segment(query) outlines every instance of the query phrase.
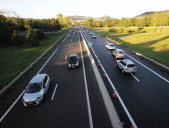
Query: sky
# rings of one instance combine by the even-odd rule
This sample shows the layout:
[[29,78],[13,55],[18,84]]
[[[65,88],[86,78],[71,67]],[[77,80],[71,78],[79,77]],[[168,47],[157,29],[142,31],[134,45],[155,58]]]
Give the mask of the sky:
[[39,19],[46,18],[56,18],[56,16],[59,12],[65,16],[79,15],[80,16],[90,16],[96,18],[98,18],[102,16],[107,15],[113,18],[124,18],[122,17],[129,18],[141,14],[147,11],[160,11],[169,10],[169,6],[168,5],[169,1],[167,0],[0,0],[0,10],[2,10],[15,11],[20,17],[25,18],[41,18]]

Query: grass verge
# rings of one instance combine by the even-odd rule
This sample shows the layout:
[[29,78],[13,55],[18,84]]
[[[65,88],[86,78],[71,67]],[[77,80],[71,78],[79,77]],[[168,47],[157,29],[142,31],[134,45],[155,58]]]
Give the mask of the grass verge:
[[0,59],[1,57],[0,66],[0,73],[1,71],[0,78],[0,89],[1,89],[7,85],[9,83],[27,67],[35,60],[53,44],[62,36],[64,35],[65,31],[61,33],[47,33],[45,39],[40,42],[40,47],[32,47],[28,44],[25,44],[21,47],[14,46],[10,46],[0,47]]
[[161,63],[167,66],[169,66],[169,42],[169,28],[165,28],[165,31],[159,32],[160,31],[153,32],[153,30],[149,31],[148,30],[144,33],[131,33],[127,34],[123,33],[112,33],[105,29],[90,29],[92,30],[98,34],[128,49],[131,50],[138,52]]

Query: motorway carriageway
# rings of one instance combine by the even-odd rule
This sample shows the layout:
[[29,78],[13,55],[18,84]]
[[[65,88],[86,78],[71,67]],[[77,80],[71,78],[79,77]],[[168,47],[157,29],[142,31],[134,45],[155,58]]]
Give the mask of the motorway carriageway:
[[[137,72],[134,74],[122,74],[121,70],[116,67],[116,60],[114,56],[112,56],[112,50],[109,50],[105,47],[106,43],[114,43],[98,35],[96,39],[92,38],[92,36],[88,33],[93,32],[84,27],[82,31],[85,38],[87,42],[92,42],[94,49],[98,59],[101,63],[115,88],[127,110],[124,110],[118,98],[112,98],[112,101],[114,104],[118,114],[125,127],[129,127],[134,126],[140,128],[169,128],[169,73],[159,67],[140,57],[135,55],[130,51],[116,44],[114,45],[118,48],[124,50],[126,54],[126,58],[132,60],[136,64],[137,68]],[[112,86],[106,77],[104,78],[104,82],[109,92],[110,96],[114,93]],[[93,51],[90,50],[98,65],[99,64]],[[101,67],[98,66],[100,72],[103,77],[104,72]],[[133,125],[131,121],[133,121],[135,125]],[[128,112],[130,114],[124,114]]]
[[[73,28],[75,32],[70,32],[71,38],[65,38],[59,42],[53,50],[52,50],[39,62],[35,66],[15,87],[11,90],[7,94],[0,98],[0,128],[18,128],[16,127],[25,128],[33,128],[37,127],[46,128],[105,128],[112,128],[100,91],[88,56],[86,50],[79,33],[77,28]],[[47,73],[51,79],[51,83],[48,91],[43,103],[37,106],[25,108],[22,103],[22,97],[23,91],[29,82],[38,72],[41,73]],[[75,53],[79,55],[80,61],[80,67],[76,69],[67,69],[67,56]],[[87,92],[88,94],[89,100],[87,97]],[[82,65],[84,60],[84,66]]]

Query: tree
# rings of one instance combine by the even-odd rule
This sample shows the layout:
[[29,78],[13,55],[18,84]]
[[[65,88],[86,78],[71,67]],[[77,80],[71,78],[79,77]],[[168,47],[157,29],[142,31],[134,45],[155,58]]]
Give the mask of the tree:
[[31,26],[28,30],[28,32],[26,36],[26,38],[28,42],[29,43],[33,46],[36,47],[34,46],[39,46],[39,36],[38,35],[32,27]]
[[23,42],[18,35],[18,34],[16,30],[14,30],[12,36],[12,43],[17,45],[18,46],[22,45],[23,43]]

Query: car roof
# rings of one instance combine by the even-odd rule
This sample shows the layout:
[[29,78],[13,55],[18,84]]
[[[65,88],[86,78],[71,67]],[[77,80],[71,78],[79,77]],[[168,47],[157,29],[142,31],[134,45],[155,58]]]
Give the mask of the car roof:
[[122,61],[127,64],[134,64],[131,60],[125,59],[122,60]]
[[125,52],[121,49],[116,49],[116,51],[121,52],[119,51]]
[[114,43],[107,43],[110,45],[114,45]]
[[31,79],[30,83],[37,83],[42,82],[44,78],[47,74],[38,74],[36,75]]
[[78,55],[76,54],[72,54],[68,56],[70,57],[68,58],[73,57],[78,57]]

